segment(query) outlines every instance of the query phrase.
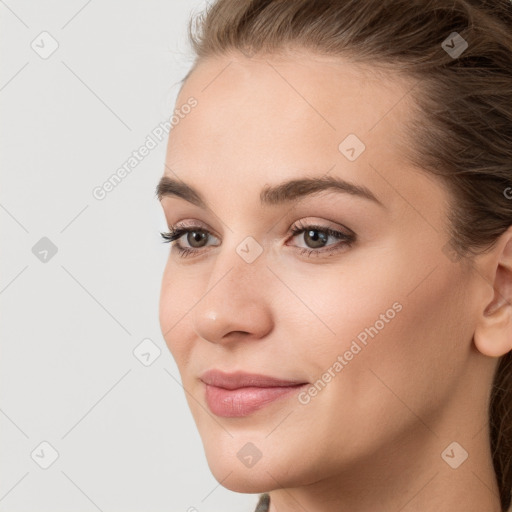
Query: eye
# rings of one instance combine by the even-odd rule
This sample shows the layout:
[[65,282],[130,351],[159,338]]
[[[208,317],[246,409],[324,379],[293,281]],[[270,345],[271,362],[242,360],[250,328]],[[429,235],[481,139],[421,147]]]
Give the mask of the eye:
[[[312,254],[321,255],[328,253],[332,254],[339,251],[345,247],[349,247],[354,243],[356,238],[354,233],[350,231],[346,233],[333,229],[327,226],[308,224],[305,225],[300,222],[291,229],[294,238],[300,234],[307,246],[300,249],[300,254],[309,256],[310,258]],[[339,241],[339,243],[327,245],[329,237]]]
[[[209,231],[199,226],[179,227],[181,226],[172,226],[169,232],[165,233],[160,233],[163,239],[163,242],[173,242],[172,247],[177,249],[179,255],[184,257],[194,253],[200,252],[201,248],[205,246],[204,243],[211,234]],[[178,240],[186,234],[186,242],[192,247],[184,247]]]
[[[289,230],[293,239],[299,235],[304,234],[303,238],[307,245],[306,247],[297,247],[301,255],[306,255],[310,257],[314,254],[318,256],[328,253],[332,254],[341,250],[345,247],[350,246],[355,242],[356,238],[355,234],[350,230],[346,233],[333,229],[327,226],[303,224],[299,222]],[[161,233],[164,242],[173,242],[173,246],[178,252],[179,256],[184,257],[202,252],[204,247],[207,247],[208,237],[212,236],[209,231],[199,226],[186,226],[188,227],[173,226],[168,233]],[[329,237],[339,241],[339,243],[327,245]],[[179,239],[184,237],[188,246],[183,246]]]

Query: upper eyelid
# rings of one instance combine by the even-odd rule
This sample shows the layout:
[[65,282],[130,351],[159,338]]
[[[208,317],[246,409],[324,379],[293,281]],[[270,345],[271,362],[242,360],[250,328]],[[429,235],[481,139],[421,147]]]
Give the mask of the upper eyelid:
[[[315,216],[310,216],[313,218],[303,217],[291,223],[287,230],[288,231],[299,226],[304,227],[317,226],[323,229],[330,229],[336,231],[346,231],[350,234],[356,235],[354,231],[342,223]],[[173,230],[199,228],[216,236],[217,231],[206,226],[205,222],[197,220],[191,220],[189,221],[178,221],[174,223],[168,223],[169,229],[175,229]],[[266,230],[267,234],[270,230]],[[233,231],[230,228],[229,231]]]

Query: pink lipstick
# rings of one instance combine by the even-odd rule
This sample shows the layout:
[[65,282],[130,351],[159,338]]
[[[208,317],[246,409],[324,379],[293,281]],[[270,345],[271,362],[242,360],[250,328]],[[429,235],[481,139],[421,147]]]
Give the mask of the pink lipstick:
[[202,374],[201,379],[206,385],[205,399],[209,408],[214,415],[225,417],[241,417],[246,416],[262,408],[278,399],[292,396],[309,383],[299,380],[288,380],[267,376],[242,372],[226,373],[213,369]]

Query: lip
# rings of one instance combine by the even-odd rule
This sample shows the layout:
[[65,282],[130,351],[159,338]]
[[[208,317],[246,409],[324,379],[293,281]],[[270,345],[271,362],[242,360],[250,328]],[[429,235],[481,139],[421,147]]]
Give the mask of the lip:
[[269,376],[242,372],[226,373],[215,369],[204,372],[200,378],[205,385],[205,400],[211,412],[217,416],[226,417],[245,417],[279,399],[289,398],[292,394],[296,393],[309,383],[302,381],[281,379]]
[[212,369],[203,373],[200,378],[205,384],[230,390],[248,387],[258,387],[263,388],[284,387],[295,386],[299,384],[305,384],[308,382],[301,380],[297,380],[281,379],[269,376],[238,371],[231,373],[226,373],[216,369]]

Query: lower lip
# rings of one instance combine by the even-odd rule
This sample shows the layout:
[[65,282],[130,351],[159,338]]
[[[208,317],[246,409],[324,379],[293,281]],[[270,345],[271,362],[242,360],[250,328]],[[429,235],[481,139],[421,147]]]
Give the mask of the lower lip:
[[254,412],[279,399],[292,396],[308,384],[297,385],[284,387],[272,387],[268,388],[252,387],[239,388],[232,390],[206,385],[206,401],[209,408],[213,414],[223,417],[241,417],[246,416]]

